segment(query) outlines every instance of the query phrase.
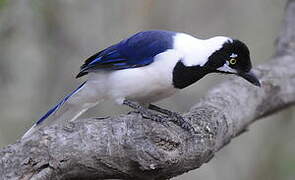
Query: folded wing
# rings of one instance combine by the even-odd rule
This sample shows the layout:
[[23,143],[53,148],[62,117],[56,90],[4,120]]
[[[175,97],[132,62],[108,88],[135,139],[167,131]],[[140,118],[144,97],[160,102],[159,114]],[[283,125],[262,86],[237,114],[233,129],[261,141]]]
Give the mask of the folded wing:
[[101,70],[117,70],[131,68],[141,67],[149,64],[153,62],[156,55],[166,51],[173,48],[173,36],[176,34],[173,32],[156,30],[158,31],[147,31],[138,33],[129,38],[124,40],[97,53],[87,59],[81,67],[79,74],[76,77],[78,78],[90,72]]

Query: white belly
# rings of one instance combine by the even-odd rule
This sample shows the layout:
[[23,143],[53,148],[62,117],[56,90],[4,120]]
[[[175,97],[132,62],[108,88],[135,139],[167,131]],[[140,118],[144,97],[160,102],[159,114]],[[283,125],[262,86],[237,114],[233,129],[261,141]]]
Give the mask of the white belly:
[[97,87],[100,89],[98,86],[102,86],[104,90],[105,96],[108,99],[112,99],[121,104],[125,98],[126,99],[134,100],[142,104],[148,104],[152,102],[158,101],[162,99],[171,96],[179,90],[173,87],[172,79],[173,69],[175,65],[181,57],[175,51],[171,50],[161,54],[155,57],[155,61],[151,64],[143,67],[126,69],[122,70],[118,70],[106,72],[101,72],[93,73],[92,77],[90,77],[89,81],[103,82],[103,84],[98,82]]
[[177,91],[172,85],[170,77],[165,77],[159,73],[153,73],[146,71],[142,71],[141,68],[133,69],[123,70],[119,72],[116,72],[110,76],[109,97],[110,97],[120,103],[126,98],[127,99],[138,101],[139,103],[146,104],[157,101],[172,95]]

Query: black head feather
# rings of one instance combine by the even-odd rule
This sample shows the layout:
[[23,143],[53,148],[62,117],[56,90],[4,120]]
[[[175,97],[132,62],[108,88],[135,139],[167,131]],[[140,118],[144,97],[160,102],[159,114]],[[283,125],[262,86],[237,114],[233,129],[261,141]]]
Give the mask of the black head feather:
[[235,60],[236,58],[236,64],[233,65],[229,64],[230,67],[237,70],[239,72],[249,72],[252,67],[250,59],[250,53],[248,48],[244,43],[240,41],[235,39],[235,40],[225,42],[222,47],[222,48],[216,51],[209,57],[207,62],[205,65],[209,70],[216,71],[216,69],[223,66],[226,62],[226,61],[230,61],[232,55],[236,55]]
[[[248,81],[255,85],[260,86],[259,81],[255,75],[252,71],[250,71],[252,67],[250,59],[250,53],[248,47],[242,42],[238,40],[230,40],[225,42],[219,50],[217,50],[209,56],[208,60],[204,66],[196,65],[198,66],[189,66],[191,67],[185,66],[180,60],[176,65],[173,71],[173,84],[175,88],[181,89],[186,87],[192,84],[200,79],[209,73],[215,72],[226,73],[234,73],[242,77]],[[228,69],[234,69],[231,71],[222,71],[219,68],[225,65],[229,66]],[[233,58],[236,63],[229,63]]]

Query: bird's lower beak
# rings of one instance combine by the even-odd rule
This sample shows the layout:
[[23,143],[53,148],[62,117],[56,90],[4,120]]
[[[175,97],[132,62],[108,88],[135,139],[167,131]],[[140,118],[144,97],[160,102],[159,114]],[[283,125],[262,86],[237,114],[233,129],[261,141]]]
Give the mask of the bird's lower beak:
[[261,85],[256,75],[251,71],[250,71],[246,73],[242,72],[238,73],[240,77],[241,76],[242,77],[248,81],[256,86],[259,86],[260,88]]

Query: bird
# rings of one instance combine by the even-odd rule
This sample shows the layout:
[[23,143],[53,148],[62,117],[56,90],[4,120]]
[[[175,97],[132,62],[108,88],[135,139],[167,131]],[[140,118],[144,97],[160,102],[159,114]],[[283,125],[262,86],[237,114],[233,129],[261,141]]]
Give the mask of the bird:
[[135,34],[130,37],[123,40],[100,51],[86,59],[79,72],[75,78],[87,76],[87,80],[71,93],[64,98],[44,115],[24,134],[23,138],[27,137],[46,124],[56,121],[64,121],[68,122],[76,119],[87,110],[107,100],[111,100],[121,105],[127,105],[141,113],[146,118],[159,122],[166,121],[164,117],[159,115],[160,113],[184,129],[190,131],[194,128],[177,113],[157,106],[152,103],[169,97],[198,81],[206,75],[211,73],[224,74],[233,74],[241,77],[256,86],[260,86],[260,82],[255,74],[253,73],[249,49],[245,43],[237,39],[224,36],[217,36],[207,39],[201,39],[186,33],[163,30],[147,30]]

